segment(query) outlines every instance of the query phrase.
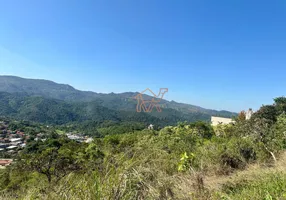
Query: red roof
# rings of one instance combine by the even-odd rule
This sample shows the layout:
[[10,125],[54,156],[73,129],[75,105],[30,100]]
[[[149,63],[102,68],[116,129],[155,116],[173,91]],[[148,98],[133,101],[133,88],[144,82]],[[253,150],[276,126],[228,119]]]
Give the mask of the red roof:
[[5,166],[6,165],[8,165],[13,162],[10,160],[0,160],[0,165]]

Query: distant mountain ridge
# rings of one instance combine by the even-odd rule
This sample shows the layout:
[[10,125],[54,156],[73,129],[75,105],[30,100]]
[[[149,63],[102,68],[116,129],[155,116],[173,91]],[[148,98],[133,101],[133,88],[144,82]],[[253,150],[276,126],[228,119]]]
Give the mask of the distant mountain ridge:
[[[12,76],[0,76],[0,104],[4,111],[0,111],[0,115],[6,114],[8,113],[2,113],[9,108],[14,109],[13,113],[15,115],[19,114],[20,107],[15,106],[22,102],[33,101],[38,107],[35,109],[35,105],[27,103],[26,110],[26,117],[33,114],[32,110],[41,110],[50,111],[47,109],[43,109],[45,104],[52,105],[52,104],[59,105],[65,108],[63,112],[67,116],[66,120],[55,120],[58,123],[63,123],[69,120],[84,119],[82,115],[84,115],[84,109],[88,108],[92,104],[97,106],[100,110],[101,116],[105,113],[109,113],[107,119],[112,118],[112,112],[117,113],[128,112],[128,116],[132,112],[136,112],[136,106],[137,102],[133,98],[138,92],[128,92],[116,94],[115,93],[105,94],[87,91],[80,91],[67,84],[59,84],[48,80],[28,79]],[[159,113],[155,111],[150,113],[136,113],[136,115],[149,116],[154,120],[157,119],[168,119],[172,124],[180,120],[190,121],[203,120],[209,121],[211,116],[232,117],[237,115],[236,113],[225,111],[219,111],[202,108],[197,106],[169,101],[162,99],[161,104],[164,110],[164,112]],[[89,120],[93,118],[92,115],[97,115],[96,119],[100,118],[98,113],[94,109],[90,112],[86,112],[91,116],[85,118]],[[48,122],[53,122],[53,116],[57,119],[60,114],[54,109],[53,115],[48,117]],[[144,98],[149,99],[154,98],[145,94]],[[39,98],[46,103],[38,104]],[[38,120],[32,117],[32,119],[36,121],[45,122],[45,120]],[[120,116],[120,120],[125,120],[125,117]],[[40,118],[45,119],[45,117]]]
[[97,96],[97,93],[93,92],[85,92],[77,90],[71,86],[66,84],[59,84],[52,81],[39,79],[27,79],[14,76],[0,76],[0,92],[16,93],[20,93],[28,95],[34,95],[63,100],[70,100],[87,101],[91,100]]

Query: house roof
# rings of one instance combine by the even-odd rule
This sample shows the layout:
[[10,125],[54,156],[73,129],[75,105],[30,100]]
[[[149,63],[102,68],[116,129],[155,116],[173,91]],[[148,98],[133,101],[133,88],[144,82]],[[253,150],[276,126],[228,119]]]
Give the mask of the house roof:
[[22,138],[11,138],[10,141],[13,142],[14,142],[22,140]]
[[18,147],[16,146],[11,146],[7,147],[7,149],[14,149]]
[[11,161],[13,160],[0,160],[0,165],[7,165],[13,162]]

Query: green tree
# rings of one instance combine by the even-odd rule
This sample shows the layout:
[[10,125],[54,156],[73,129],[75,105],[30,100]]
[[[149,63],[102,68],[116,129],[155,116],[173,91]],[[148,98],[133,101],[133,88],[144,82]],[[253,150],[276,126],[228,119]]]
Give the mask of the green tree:
[[286,98],[284,97],[277,97],[279,98],[275,98],[274,101],[275,103],[274,104],[276,108],[277,114],[283,114],[281,113],[286,112]]
[[49,140],[47,142],[37,146],[38,151],[31,153],[22,155],[21,158],[23,162],[23,168],[29,171],[35,171],[39,173],[44,174],[47,178],[50,183],[55,176],[55,180],[58,181],[72,171],[77,171],[82,169],[82,166],[78,159],[79,152],[81,152],[83,148],[80,148],[80,144],[73,142],[62,144],[58,141],[54,140]]
[[275,106],[273,105],[263,105],[258,111],[253,114],[253,118],[257,118],[264,119],[268,120],[268,122],[274,124],[272,123],[276,122],[277,115],[277,111]]

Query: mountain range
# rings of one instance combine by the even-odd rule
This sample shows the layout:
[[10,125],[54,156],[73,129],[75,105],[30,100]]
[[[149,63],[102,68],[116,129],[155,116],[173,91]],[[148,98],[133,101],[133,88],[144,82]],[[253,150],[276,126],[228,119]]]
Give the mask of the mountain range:
[[[63,124],[71,122],[81,122],[89,120],[95,121],[99,123],[106,121],[131,121],[158,124],[162,126],[175,124],[180,121],[189,121],[191,122],[200,120],[209,121],[211,116],[230,117],[236,116],[237,113],[202,108],[198,106],[170,101],[162,99],[160,103],[163,111],[158,113],[155,108],[151,113],[137,113],[136,110],[137,101],[133,98],[140,93],[136,92],[114,93],[105,94],[88,91],[80,91],[67,84],[59,84],[48,80],[28,79],[12,76],[0,76],[0,115],[11,117],[18,119],[29,120],[43,123],[58,124]],[[143,95],[144,99],[153,99],[153,96]]]

